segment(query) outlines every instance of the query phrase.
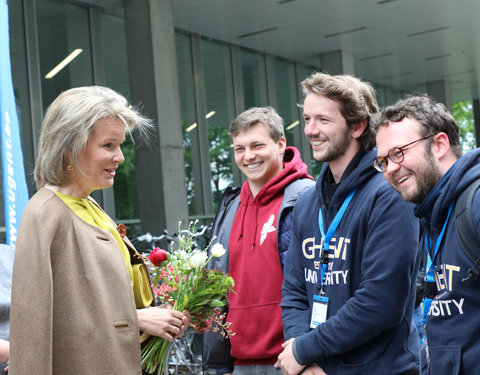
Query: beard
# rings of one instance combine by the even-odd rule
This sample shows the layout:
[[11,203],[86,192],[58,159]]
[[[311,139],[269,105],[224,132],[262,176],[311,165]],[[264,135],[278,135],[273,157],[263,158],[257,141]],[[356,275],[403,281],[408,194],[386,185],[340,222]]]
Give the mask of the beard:
[[317,155],[314,151],[313,155],[314,159],[319,162],[331,162],[336,160],[344,156],[346,152],[351,141],[350,133],[350,129],[348,129],[338,138],[341,140],[336,143],[332,143],[330,139],[326,139],[330,144],[328,148],[324,151],[318,154]]
[[412,192],[402,191],[396,183],[394,187],[400,194],[405,201],[411,202],[417,204],[421,203],[443,175],[430,150],[426,152],[425,159],[421,169],[419,169],[415,172],[411,171],[413,177],[415,178],[416,184]]

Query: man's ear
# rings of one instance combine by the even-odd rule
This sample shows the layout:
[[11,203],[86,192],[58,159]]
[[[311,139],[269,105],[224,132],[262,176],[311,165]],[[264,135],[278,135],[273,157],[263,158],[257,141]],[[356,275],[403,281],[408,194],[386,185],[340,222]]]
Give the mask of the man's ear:
[[286,138],[284,137],[280,137],[279,141],[277,142],[279,146],[281,153],[284,153],[286,148]]
[[445,156],[448,152],[450,149],[450,145],[448,137],[444,132],[440,132],[433,137],[432,148],[432,152],[436,157],[439,161],[440,160],[445,157]]
[[354,124],[351,128],[352,132],[352,137],[356,139],[360,138],[361,136],[364,132],[367,126],[369,120],[365,119],[364,120]]

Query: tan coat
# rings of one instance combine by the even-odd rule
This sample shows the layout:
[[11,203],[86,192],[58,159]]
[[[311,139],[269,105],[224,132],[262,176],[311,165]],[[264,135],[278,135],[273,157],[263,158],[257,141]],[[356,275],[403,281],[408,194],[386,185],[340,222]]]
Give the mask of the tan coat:
[[11,342],[10,375],[17,375],[66,375],[101,374],[130,375],[141,374],[139,332],[133,293],[128,274],[118,243],[111,234],[82,220],[59,198],[51,191],[45,188],[38,191],[28,203],[21,220],[14,264],[11,311]]

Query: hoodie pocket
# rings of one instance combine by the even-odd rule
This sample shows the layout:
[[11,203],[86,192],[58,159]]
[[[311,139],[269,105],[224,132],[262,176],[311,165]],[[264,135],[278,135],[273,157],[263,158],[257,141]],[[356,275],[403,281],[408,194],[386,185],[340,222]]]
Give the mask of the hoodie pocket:
[[461,350],[460,346],[445,346],[431,347],[429,346],[430,367],[429,374],[432,375],[457,375],[460,373],[461,361]]

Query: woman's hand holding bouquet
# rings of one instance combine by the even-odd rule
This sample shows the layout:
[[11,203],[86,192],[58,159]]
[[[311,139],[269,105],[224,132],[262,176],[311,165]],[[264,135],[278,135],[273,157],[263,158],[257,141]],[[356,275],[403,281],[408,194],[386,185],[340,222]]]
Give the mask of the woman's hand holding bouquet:
[[[171,305],[171,320],[167,320],[166,324],[170,327],[159,333],[158,337],[152,337],[142,350],[142,367],[150,374],[154,373],[161,374],[164,370],[169,342],[183,334],[184,324],[189,324],[195,331],[202,333],[210,330],[215,331],[221,331],[222,335],[231,335],[229,322],[224,322],[225,317],[219,310],[227,303],[229,291],[233,291],[234,282],[232,278],[223,272],[216,270],[209,270],[205,267],[213,257],[219,257],[225,255],[225,250],[221,244],[215,244],[210,250],[210,258],[207,254],[208,247],[204,250],[194,248],[194,239],[192,234],[195,230],[195,223],[191,223],[186,236],[179,237],[178,249],[171,253],[158,248],[152,251],[149,257],[149,265],[152,275],[152,281],[154,293],[162,304]],[[176,312],[184,312],[187,319],[178,318],[184,314],[175,315]],[[139,325],[142,329],[141,323],[139,316]],[[144,330],[149,333],[148,327]]]

